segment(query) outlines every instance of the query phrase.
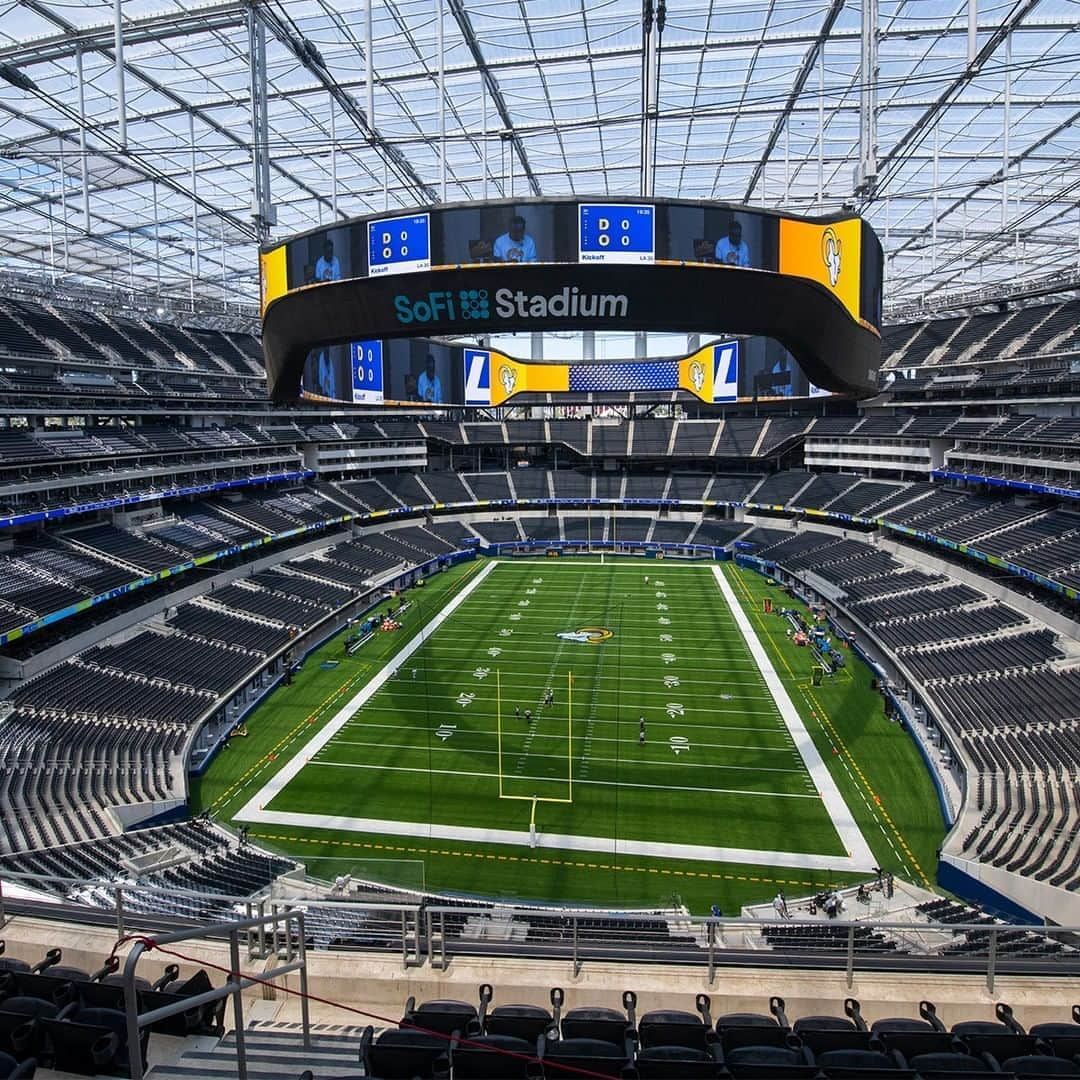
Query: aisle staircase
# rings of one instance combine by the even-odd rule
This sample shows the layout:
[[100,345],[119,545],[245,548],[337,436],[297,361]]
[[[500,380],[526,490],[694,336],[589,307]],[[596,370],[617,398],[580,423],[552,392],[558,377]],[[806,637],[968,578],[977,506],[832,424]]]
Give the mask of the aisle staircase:
[[[363,1028],[313,1023],[311,1030],[312,1049],[304,1050],[301,1025],[254,1020],[244,1029],[248,1080],[296,1080],[308,1068],[321,1080],[360,1076],[359,1049]],[[146,1074],[148,1080],[235,1080],[237,1073],[235,1034],[231,1032],[219,1041],[207,1039],[189,1040],[189,1046],[173,1064],[155,1064]]]

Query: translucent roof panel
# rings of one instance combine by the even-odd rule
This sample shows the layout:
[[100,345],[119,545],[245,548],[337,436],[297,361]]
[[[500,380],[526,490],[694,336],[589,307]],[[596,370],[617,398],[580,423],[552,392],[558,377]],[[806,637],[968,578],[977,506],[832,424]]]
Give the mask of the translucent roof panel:
[[[642,191],[643,27],[639,0],[369,0],[120,0],[125,125],[121,131],[115,40],[116,0],[0,0],[0,268],[188,298],[256,300],[258,236],[253,211],[254,159],[266,149],[278,238],[340,218],[390,208],[510,196],[635,195]],[[897,310],[978,289],[999,292],[1080,274],[1080,0],[668,0],[658,51],[653,189],[658,197],[712,198],[813,214],[855,207],[875,225],[887,252],[887,305]],[[265,35],[268,142],[253,149],[251,18]],[[863,19],[875,18],[876,68],[864,71]],[[865,157],[876,166],[876,182],[857,187],[857,166]]]

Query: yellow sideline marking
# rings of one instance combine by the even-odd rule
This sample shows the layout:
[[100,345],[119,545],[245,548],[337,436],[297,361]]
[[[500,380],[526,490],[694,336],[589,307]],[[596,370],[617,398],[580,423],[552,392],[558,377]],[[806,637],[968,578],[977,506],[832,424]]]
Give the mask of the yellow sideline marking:
[[[228,802],[250,777],[275,758],[279,750],[283,749],[304,728],[315,721],[326,710],[329,705],[348,691],[359,681],[366,676],[366,670],[372,665],[368,662],[361,662],[359,671],[321,701],[312,712],[301,721],[264,754],[257,759],[237,780],[209,805],[208,809],[212,812]],[[481,564],[481,559],[476,559],[447,590],[440,608],[451,599],[455,591],[474,573]],[[314,660],[319,653],[333,643],[338,635],[334,635],[326,644],[320,647],[310,659]]]
[[[839,735],[826,710],[811,688],[799,687],[807,698],[811,713],[851,765],[873,803],[870,810],[872,816],[879,813],[926,887],[931,888],[932,884],[904,838],[892,820],[879,796],[873,790],[847,745]],[[736,583],[749,602],[746,607],[761,627],[762,631],[772,640],[772,635],[764,625],[753,603],[753,596],[739,575],[735,575]],[[794,674],[781,649],[775,649],[778,655],[793,678]]]
[[770,884],[819,888],[831,887],[836,882],[772,878],[701,871],[608,864],[595,864],[563,859],[504,855],[466,850],[454,851],[395,845],[383,845],[372,842],[333,839],[329,840],[291,835],[252,833],[250,838],[290,844],[309,844],[327,847],[351,847],[369,850],[391,850],[405,854],[431,855],[492,861],[502,861],[525,864],[578,868],[627,873],[646,873],[670,876],[746,882],[750,881]]

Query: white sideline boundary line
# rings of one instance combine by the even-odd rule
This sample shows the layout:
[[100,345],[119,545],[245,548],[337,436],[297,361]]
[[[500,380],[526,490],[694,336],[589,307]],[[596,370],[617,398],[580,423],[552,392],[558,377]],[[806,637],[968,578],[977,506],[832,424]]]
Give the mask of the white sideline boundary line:
[[[838,856],[622,839],[537,832],[533,841],[538,848],[730,863],[829,872],[857,872],[873,868],[873,857],[794,707],[731,589],[715,565],[712,570],[817,788],[822,792],[835,827],[852,856]],[[478,843],[530,846],[530,832],[522,831],[304,813],[262,809],[320,752],[392,675],[481,584],[500,565],[516,565],[512,561],[493,559],[427,624],[366,683],[298,753],[243,806],[234,819],[250,823]],[[854,845],[840,823],[847,823],[854,832]],[[830,801],[827,789],[831,788],[836,799]]]
[[[719,862],[832,872],[850,872],[858,869],[848,857],[767,851],[700,845],[631,840],[568,834],[555,834],[536,831],[535,840],[537,848],[665,858],[709,862]],[[264,824],[317,828],[425,839],[509,845],[529,847],[530,832],[351,817],[330,817],[294,812],[262,811],[248,820]],[[723,831],[721,822],[716,829]]]
[[[397,653],[361,688],[301,750],[245,804],[236,817],[248,821],[265,820],[261,806],[268,804],[284,787],[296,777],[312,757],[324,748],[355,714],[392,676],[402,663],[417,651],[438,628],[481,584],[496,568],[498,560],[491,560],[460,592]],[[319,815],[305,815],[316,820]]]
[[719,565],[713,565],[712,571],[718,585],[775,702],[779,712],[823,800],[826,809],[850,857],[848,868],[854,871],[872,871],[875,859],[858,825],[820,755],[804,723],[758,637],[747,615]]

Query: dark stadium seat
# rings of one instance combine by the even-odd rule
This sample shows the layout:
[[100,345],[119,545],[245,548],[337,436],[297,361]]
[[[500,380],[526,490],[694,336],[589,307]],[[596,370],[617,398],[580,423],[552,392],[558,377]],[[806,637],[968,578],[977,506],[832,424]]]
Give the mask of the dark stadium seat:
[[18,1061],[33,1059],[40,1060],[44,1058],[46,1045],[41,1021],[56,1018],[62,1010],[55,1003],[32,997],[12,996],[0,1003],[0,1051]]
[[36,1075],[37,1061],[32,1058],[21,1061],[17,1061],[9,1055],[0,1052],[0,1080],[26,1080]]
[[705,1080],[722,1076],[722,1052],[718,1043],[713,1042],[706,1050],[677,1045],[661,1045],[646,1047],[639,1050],[635,1063],[636,1072],[640,1080]]
[[611,1077],[621,1077],[632,1061],[633,1053],[633,1043],[629,1039],[622,1045],[603,1039],[580,1037],[563,1038],[557,1041],[549,1041],[542,1035],[538,1042],[537,1053],[542,1062],[550,1064],[551,1068],[545,1067],[545,1075],[554,1077],[571,1075],[553,1066],[567,1066]]
[[1080,1063],[1048,1055],[1038,1054],[1034,1055],[1022,1055],[1006,1059],[1001,1065],[1003,1072],[1013,1074],[1019,1077],[1035,1078],[1065,1076],[1080,1076]]
[[[57,1070],[91,1076],[97,1075],[128,1076],[130,1071],[125,1013],[116,1010],[75,1007],[50,1020],[43,1018],[40,1022],[51,1051],[51,1065]],[[143,1028],[140,1039],[144,1061],[150,1032]]]
[[875,1034],[898,1034],[908,1032],[941,1032],[946,1029],[937,1016],[934,1004],[925,1000],[920,1003],[920,1019],[905,1017],[879,1018],[870,1025],[871,1032]]
[[969,1080],[990,1080],[1001,1076],[1001,1071],[992,1059],[988,1060],[957,1052],[932,1052],[918,1055],[906,1059],[907,1066],[915,1071],[922,1080],[949,1080],[953,1077],[965,1077]]
[[536,1059],[536,1043],[512,1036],[494,1035],[475,1035],[464,1041],[452,1040],[449,1050],[449,1059],[452,1075],[456,1080],[513,1080],[542,1076],[542,1067]]
[[1029,1029],[1029,1034],[1035,1036],[1049,1046],[1055,1055],[1067,1059],[1080,1058],[1080,1005],[1073,1005],[1072,1010],[1073,1022],[1047,1022],[1034,1025]]
[[710,1002],[706,995],[698,994],[696,1001],[698,1014],[674,1010],[656,1010],[645,1013],[637,1023],[639,1045],[643,1048],[658,1047],[684,1047],[704,1052],[713,1037],[711,1018],[709,1014]]
[[404,1028],[413,1028],[448,1035],[455,1033],[470,1037],[481,1032],[477,1008],[468,1003],[454,1000],[442,999],[425,1002],[416,1007],[415,998],[410,996],[406,1003],[400,1026]]
[[365,1075],[380,1080],[424,1080],[448,1073],[449,1040],[440,1036],[408,1029],[390,1029],[382,1032],[376,1040],[373,1027],[368,1027],[362,1034],[359,1052]]
[[480,998],[481,1002],[480,1017],[484,1033],[490,1035],[503,1035],[525,1040],[534,1046],[539,1036],[554,1028],[557,1032],[563,992],[554,988],[551,992],[553,1012],[535,1005],[519,1004],[502,1005],[491,1009],[487,1008],[494,997],[491,984],[483,984],[480,988]]
[[994,1007],[998,1021],[973,1020],[955,1023],[951,1029],[951,1033],[961,1038],[968,1052],[976,1055],[991,1054],[999,1061],[1005,1058],[1016,1058],[1036,1053],[1038,1041],[1035,1036],[1027,1035],[1022,1027],[1017,1023],[1009,1006],[1000,1002]]
[[6,949],[6,942],[0,939],[0,972],[7,971],[21,971],[26,972],[30,970],[31,965],[27,962],[13,957],[9,957],[5,955]]
[[603,1007],[581,1007],[569,1010],[562,1016],[560,1028],[563,1040],[592,1040],[606,1041],[617,1046],[622,1046],[627,1036],[632,1034],[635,1027],[635,1017],[636,995],[631,991],[624,991],[622,997],[625,1012]]
[[830,1080],[844,1078],[848,1080],[871,1080],[875,1077],[885,1077],[897,1080],[902,1077],[915,1077],[914,1073],[906,1067],[902,1058],[872,1049],[835,1049],[813,1054],[818,1067]]
[[768,1078],[772,1080],[792,1080],[817,1077],[818,1071],[808,1050],[800,1044],[796,1037],[790,1035],[788,1045],[779,1046],[763,1045],[743,1046],[723,1051],[723,1066],[737,1080],[745,1078]]

